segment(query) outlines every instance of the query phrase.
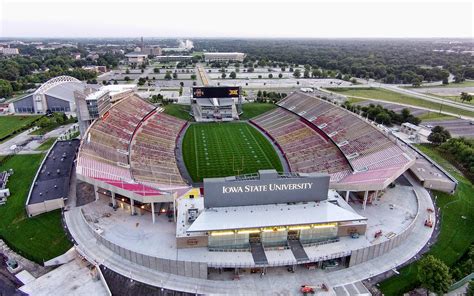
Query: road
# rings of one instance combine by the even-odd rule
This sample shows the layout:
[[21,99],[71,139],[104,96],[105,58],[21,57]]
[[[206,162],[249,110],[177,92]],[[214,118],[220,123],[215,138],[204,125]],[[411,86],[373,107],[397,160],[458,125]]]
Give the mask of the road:
[[[474,106],[437,97],[413,91],[413,90],[402,88],[401,85],[394,85],[381,83],[373,81],[365,81],[364,84],[349,86],[334,86],[334,88],[365,88],[369,87],[380,88],[390,91],[395,92],[413,97],[427,101],[438,103],[445,105],[472,112],[474,112]],[[464,116],[459,117],[459,115],[443,111],[442,113],[469,120],[474,120],[474,117]],[[417,108],[429,110],[436,112],[440,110],[438,110],[423,108],[416,106],[411,106]],[[398,103],[396,104],[404,105],[408,106],[409,105],[403,104]]]

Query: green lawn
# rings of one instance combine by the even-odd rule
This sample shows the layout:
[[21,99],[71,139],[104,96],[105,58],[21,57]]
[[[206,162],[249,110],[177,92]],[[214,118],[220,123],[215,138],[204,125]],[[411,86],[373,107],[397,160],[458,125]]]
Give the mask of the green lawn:
[[[474,188],[473,184],[460,174],[458,170],[447,161],[443,157],[440,152],[428,146],[421,145],[417,147],[437,162],[452,174],[459,182],[458,188],[456,192],[453,196],[440,192],[434,192],[437,197],[437,204],[441,209],[441,232],[437,242],[428,253],[442,260],[449,266],[450,266],[460,259],[474,241],[474,200]],[[380,288],[385,295],[400,295],[417,286],[418,261],[400,270],[400,274],[381,283]]]
[[436,94],[430,93],[427,94],[433,96],[438,97],[444,99],[450,100],[454,102],[462,103],[467,104],[474,105],[474,101],[473,100],[469,101],[471,102],[465,101],[464,102],[460,100],[460,95],[456,96],[448,96]]
[[273,168],[278,171],[282,171],[282,166],[278,156],[272,145],[262,134],[249,124],[244,122],[238,122],[236,123],[205,123],[193,124],[188,128],[184,137],[183,148],[183,157],[187,168],[190,175],[195,182],[202,181],[203,178],[212,177],[222,177],[240,174],[256,173],[259,169],[269,169]]
[[350,97],[349,95],[348,100],[351,104],[355,104],[361,102],[366,101],[366,99],[357,98],[355,97]]
[[20,116],[14,115],[16,116],[0,116],[0,138],[7,136],[16,130],[29,125],[41,116],[31,115],[25,116]]
[[429,109],[437,110],[442,109],[442,111],[448,112],[460,115],[474,117],[474,112],[446,105],[434,102],[424,100],[392,91],[380,88],[326,88],[328,90],[345,95],[359,97],[365,99],[376,99],[385,101],[389,102],[405,104],[416,107],[431,108]]
[[247,120],[255,117],[268,111],[277,107],[277,105],[270,103],[259,103],[253,102],[255,103],[248,103],[242,104],[242,107],[243,113],[240,117],[240,119],[245,120]]
[[188,105],[176,104],[169,104],[162,107],[165,109],[164,113],[174,116],[181,119],[189,121],[193,121],[194,120],[192,116],[188,114],[192,108]]
[[454,88],[469,87],[473,87],[474,85],[474,80],[467,80],[460,83],[450,83],[446,85],[441,85],[431,86],[429,85],[417,87],[409,86],[404,88],[407,88],[448,88]]
[[53,145],[57,138],[55,137],[51,137],[53,138],[49,138],[45,141],[38,147],[37,146],[36,150],[41,151],[45,151],[47,150]]
[[67,238],[61,224],[61,215],[59,210],[43,214],[33,218],[27,218],[25,208],[25,203],[31,184],[44,155],[45,154],[34,154],[30,155],[17,155],[13,157],[0,166],[0,171],[13,168],[14,173],[10,178],[8,184],[11,194],[5,206],[0,206],[0,237],[5,240],[10,247],[21,255],[41,264],[44,260],[48,260],[62,254],[71,247],[71,243]]
[[436,120],[436,121],[449,120],[455,119],[455,117],[443,114],[439,114],[438,112],[429,112],[416,116],[423,121],[427,121]]

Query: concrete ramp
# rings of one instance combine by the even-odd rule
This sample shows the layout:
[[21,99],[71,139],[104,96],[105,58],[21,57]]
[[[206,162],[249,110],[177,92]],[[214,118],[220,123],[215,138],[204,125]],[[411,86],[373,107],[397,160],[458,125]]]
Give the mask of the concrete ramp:
[[293,254],[297,261],[298,262],[310,261],[309,260],[309,258],[306,253],[300,241],[298,240],[289,240],[288,243],[289,241],[290,248]]
[[252,256],[255,263],[255,264],[260,265],[268,264],[268,261],[266,256],[265,251],[262,244],[260,243],[252,243],[250,244]]

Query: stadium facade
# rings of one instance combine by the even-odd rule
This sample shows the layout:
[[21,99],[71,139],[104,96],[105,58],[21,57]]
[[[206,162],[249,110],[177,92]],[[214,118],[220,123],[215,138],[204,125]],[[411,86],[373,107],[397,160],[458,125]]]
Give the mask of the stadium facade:
[[245,249],[269,247],[286,247],[290,240],[302,245],[314,244],[338,239],[342,236],[359,235],[365,234],[367,219],[347,209],[342,208],[333,199],[328,199],[329,177],[325,174],[314,176],[301,176],[297,174],[280,174],[273,170],[262,170],[253,175],[208,179],[204,180],[204,198],[200,197],[184,198],[180,199],[177,214],[177,248],[196,247],[207,247],[211,250],[230,249]]

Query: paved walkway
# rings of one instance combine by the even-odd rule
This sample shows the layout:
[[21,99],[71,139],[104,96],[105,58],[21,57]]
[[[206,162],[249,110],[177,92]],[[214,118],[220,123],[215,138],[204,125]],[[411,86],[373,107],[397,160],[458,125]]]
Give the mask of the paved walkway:
[[[97,242],[90,229],[81,215],[80,208],[75,208],[65,213],[66,221],[69,231],[79,244],[78,249],[89,260],[106,266],[114,271],[150,285],[162,286],[167,289],[202,294],[214,294],[218,293],[229,294],[256,294],[265,295],[270,293],[277,294],[299,294],[298,286],[302,284],[318,285],[324,282],[332,287],[346,286],[374,276],[392,269],[413,257],[420,251],[429,239],[433,230],[424,226],[425,209],[434,207],[427,191],[415,182],[408,176],[408,180],[414,184],[414,189],[419,198],[419,204],[420,214],[417,218],[412,234],[407,238],[403,244],[380,257],[349,268],[328,272],[320,270],[310,271],[301,269],[294,273],[289,273],[283,268],[270,270],[264,277],[249,275],[239,281],[218,281],[197,279],[159,272],[133,263],[121,257]],[[333,291],[325,295],[333,295]]]

